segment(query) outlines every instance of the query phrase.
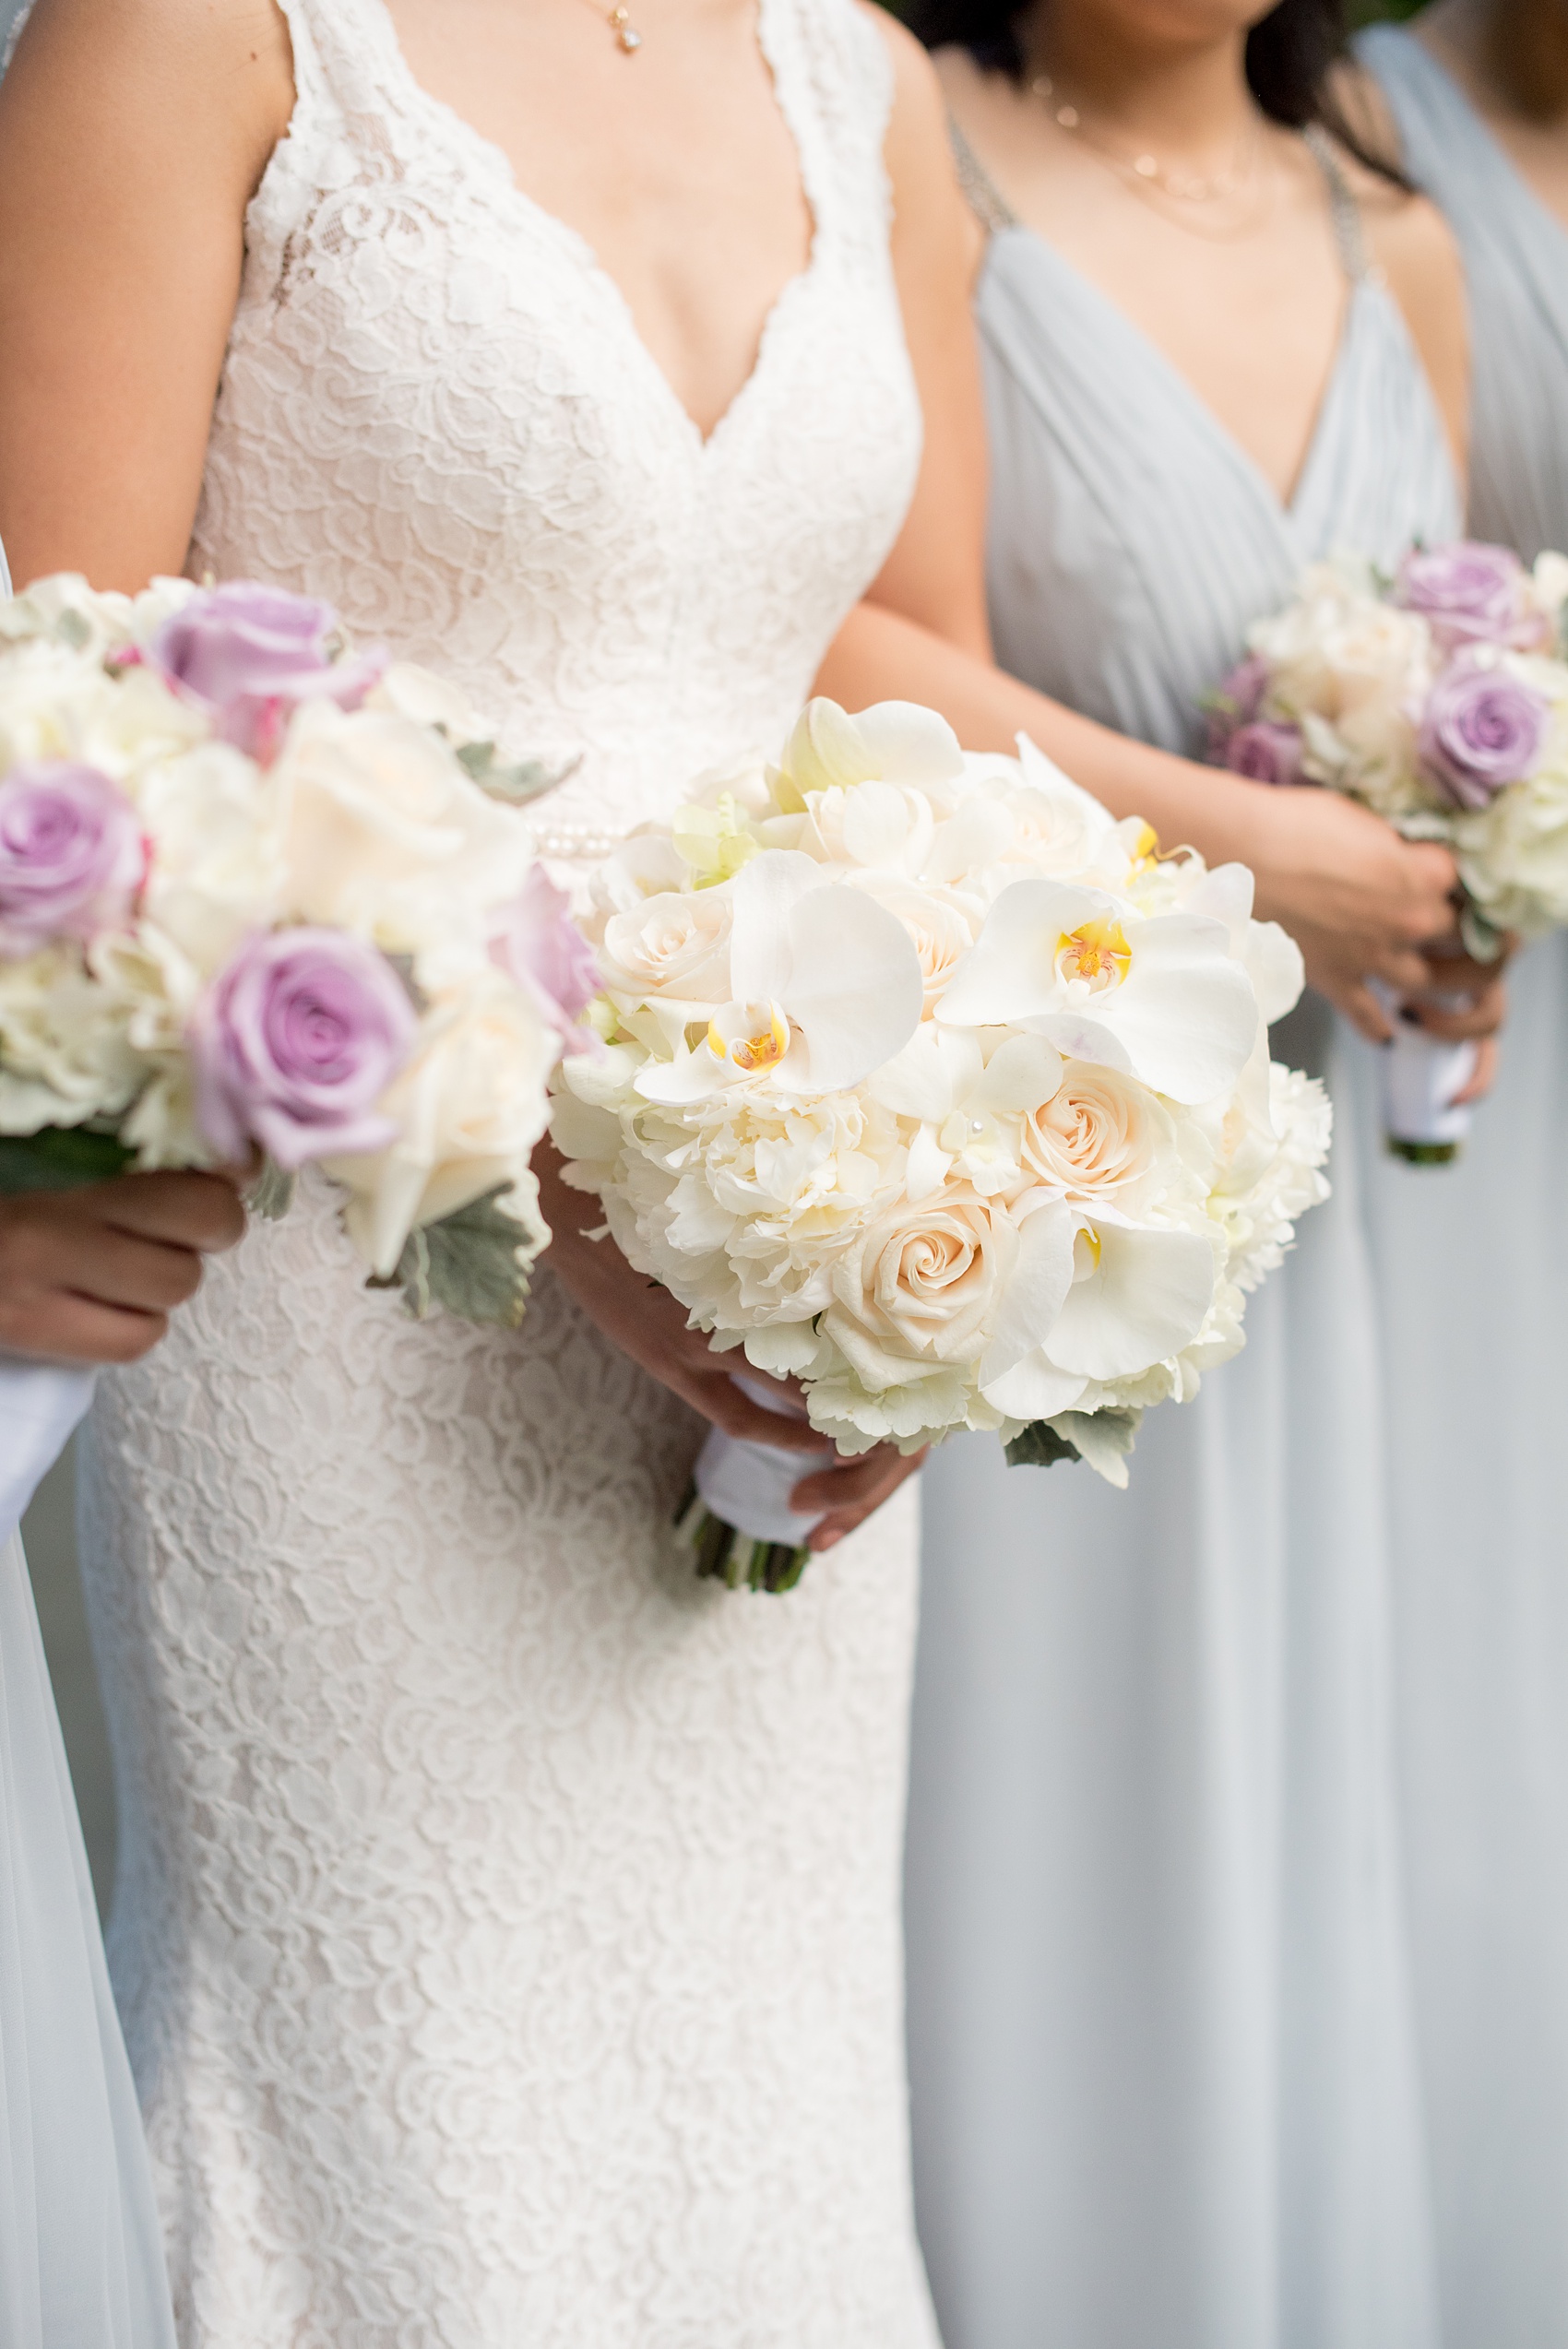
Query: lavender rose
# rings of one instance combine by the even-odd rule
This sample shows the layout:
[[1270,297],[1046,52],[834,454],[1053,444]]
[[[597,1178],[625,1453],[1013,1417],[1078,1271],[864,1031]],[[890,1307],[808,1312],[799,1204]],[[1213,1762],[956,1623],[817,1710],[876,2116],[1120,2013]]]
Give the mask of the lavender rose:
[[1209,700],[1208,759],[1211,764],[1227,765],[1229,743],[1238,730],[1249,726],[1257,715],[1269,682],[1269,665],[1263,657],[1253,653],[1234,667]]
[[240,1164],[256,1142],[286,1170],[329,1155],[375,1152],[395,1139],[397,1129],[374,1106],[410,1052],[418,1020],[407,993],[386,959],[365,943],[334,931],[297,928],[251,939],[237,954],[197,1006],[189,1033],[200,1129],[222,1159]]
[[221,738],[266,764],[277,753],[293,705],[312,697],[329,698],[346,710],[357,707],[386,668],[386,653],[374,651],[351,659],[333,660],[330,647],[338,616],[327,603],[238,581],[197,595],[162,624],[147,651],[147,660],[172,688],[210,713]]
[[1526,650],[1540,644],[1544,634],[1542,616],[1529,610],[1525,601],[1526,571],[1518,557],[1509,549],[1476,541],[1431,549],[1415,549],[1403,559],[1396,580],[1396,601],[1426,618],[1438,647],[1447,654],[1471,643],[1487,642]]
[[1418,748],[1424,771],[1438,789],[1458,808],[1474,811],[1484,808],[1496,792],[1533,773],[1545,746],[1550,705],[1542,694],[1483,656],[1461,654],[1449,663],[1432,687],[1420,725]]
[[18,763],[0,782],[0,955],[14,958],[30,955],[53,936],[85,937],[128,922],[146,870],[147,849],[135,809],[112,780],[91,766],[64,762]]
[[1254,718],[1233,732],[1227,747],[1224,764],[1233,772],[1263,783],[1280,786],[1296,785],[1303,781],[1303,741],[1301,729],[1292,724]]
[[530,872],[518,898],[504,909],[490,948],[493,960],[529,993],[572,1050],[589,1044],[591,1036],[578,1025],[578,1015],[600,991],[601,981],[594,951],[569,918],[567,897],[537,865]]

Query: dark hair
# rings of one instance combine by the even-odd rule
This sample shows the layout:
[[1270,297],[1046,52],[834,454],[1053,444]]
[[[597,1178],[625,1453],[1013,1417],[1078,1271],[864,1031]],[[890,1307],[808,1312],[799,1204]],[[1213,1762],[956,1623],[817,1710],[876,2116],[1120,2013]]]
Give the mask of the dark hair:
[[[1348,59],[1348,38],[1343,0],[1282,0],[1248,32],[1244,67],[1251,89],[1265,115],[1292,130],[1321,126],[1362,164],[1403,187],[1411,185],[1394,161],[1372,146],[1346,114],[1336,86],[1336,69]],[[930,49],[954,44],[967,48],[981,67],[1021,80],[1026,62],[1016,29],[1027,0],[909,0],[904,19]]]

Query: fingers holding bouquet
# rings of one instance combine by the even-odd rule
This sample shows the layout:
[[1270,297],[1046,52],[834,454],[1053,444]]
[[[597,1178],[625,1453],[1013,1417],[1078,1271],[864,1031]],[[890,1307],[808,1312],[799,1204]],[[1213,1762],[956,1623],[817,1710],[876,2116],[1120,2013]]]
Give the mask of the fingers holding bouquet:
[[245,1220],[236,1180],[215,1173],[164,1172],[132,1176],[65,1192],[32,1192],[0,1199],[0,1350],[39,1359],[84,1363],[125,1363],[139,1359],[164,1335],[171,1313],[196,1293],[207,1256],[231,1248],[243,1234]]
[[[1358,972],[1339,940],[1323,955],[1312,926],[1323,888],[1311,879],[1301,933],[1313,976],[1372,1040],[1392,1044],[1384,1064],[1385,1120],[1391,1149],[1420,1163],[1453,1157],[1493,1056],[1481,1049],[1501,1025],[1507,1002],[1501,970],[1515,944],[1568,922],[1568,662],[1562,658],[1568,559],[1546,553],[1529,570],[1504,548],[1463,545],[1411,551],[1391,575],[1348,555],[1309,568],[1289,607],[1249,631],[1249,653],[1212,699],[1210,753],[1216,761],[1263,784],[1322,784],[1325,791],[1267,793],[1297,813],[1262,821],[1263,836],[1293,828],[1306,840],[1332,805],[1384,821],[1387,864],[1403,858],[1409,919],[1390,900],[1384,940]],[[1279,884],[1265,849],[1271,890]]]

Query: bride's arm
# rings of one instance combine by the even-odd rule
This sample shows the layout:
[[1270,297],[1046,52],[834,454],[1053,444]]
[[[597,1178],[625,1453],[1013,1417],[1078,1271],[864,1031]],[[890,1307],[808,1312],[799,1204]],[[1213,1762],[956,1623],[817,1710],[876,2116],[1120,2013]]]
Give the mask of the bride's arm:
[[44,572],[78,568],[100,587],[139,587],[154,572],[178,573],[185,562],[220,367],[239,289],[245,206],[292,111],[291,61],[282,18],[267,0],[39,0],[0,89],[0,534],[18,585]]
[[[1170,843],[1191,842],[1213,861],[1239,859],[1257,875],[1259,912],[1280,920],[1301,943],[1313,982],[1378,1041],[1391,1030],[1365,982],[1374,975],[1413,991],[1431,979],[1418,945],[1451,932],[1455,863],[1440,847],[1406,844],[1380,819],[1330,792],[1274,790],[1126,739],[1005,675],[991,663],[984,594],[985,453],[983,414],[969,299],[975,232],[951,166],[941,91],[925,55],[903,30],[874,10],[894,54],[898,87],[886,149],[897,209],[893,253],[926,424],[926,448],[912,509],[886,566],[837,639],[820,673],[819,689],[852,708],[884,698],[910,698],[940,707],[969,748],[1008,750],[1022,730],[1118,814],[1139,813]],[[1502,986],[1491,974],[1476,975],[1482,994],[1468,1032],[1490,1031],[1501,1018]]]

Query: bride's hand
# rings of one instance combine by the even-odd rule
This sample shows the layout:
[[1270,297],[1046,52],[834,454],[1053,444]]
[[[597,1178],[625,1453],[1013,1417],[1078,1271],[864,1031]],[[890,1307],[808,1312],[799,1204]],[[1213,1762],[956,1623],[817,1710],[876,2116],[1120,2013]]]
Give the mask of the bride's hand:
[[1252,786],[1233,852],[1253,867],[1258,918],[1277,920],[1301,945],[1310,983],[1337,1006],[1372,1042],[1388,1041],[1393,1026],[1367,984],[1374,977],[1413,996],[1431,987],[1434,979],[1421,948],[1453,934],[1456,867],[1448,850],[1435,844],[1406,842],[1382,819],[1336,793],[1318,789]]
[[[781,1414],[764,1409],[741,1390],[731,1372],[748,1367],[740,1352],[716,1353],[706,1335],[688,1327],[686,1312],[669,1291],[635,1272],[611,1239],[588,1240],[585,1228],[600,1222],[599,1202],[561,1181],[559,1156],[547,1141],[535,1150],[534,1169],[540,1182],[541,1205],[553,1235],[547,1261],[576,1303],[617,1347],[707,1419],[731,1436],[808,1453],[821,1453],[825,1438],[807,1422],[800,1389],[782,1383],[780,1395],[793,1406]],[[794,1501],[803,1514],[819,1506],[826,1510],[810,1538],[813,1550],[826,1550],[861,1523],[920,1465],[924,1453],[906,1459],[885,1445],[851,1462],[813,1469],[795,1489]]]

